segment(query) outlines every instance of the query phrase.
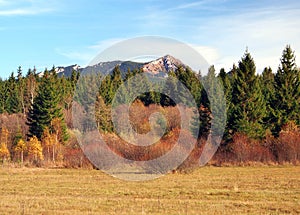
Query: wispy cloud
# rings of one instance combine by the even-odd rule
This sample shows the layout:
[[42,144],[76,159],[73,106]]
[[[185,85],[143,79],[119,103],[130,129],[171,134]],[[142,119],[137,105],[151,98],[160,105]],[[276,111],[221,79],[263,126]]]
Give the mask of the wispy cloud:
[[164,9],[162,5],[148,10],[144,17],[142,29],[146,32],[149,28],[156,32],[167,32],[166,34],[172,33],[176,38],[191,41],[196,45],[192,46],[205,56],[209,62],[217,65],[217,69],[224,67],[227,69],[231,68],[233,63],[238,63],[247,46],[253,56],[257,66],[258,71],[262,71],[264,67],[271,66],[273,70],[277,69],[282,50],[286,44],[291,44],[292,48],[296,50],[296,56],[300,56],[300,41],[298,37],[300,33],[300,2],[289,0],[287,4],[277,0],[265,0],[257,2],[248,2],[247,6],[236,1],[212,0],[202,0],[180,4]]
[[110,38],[112,39],[108,39],[100,41],[94,45],[88,46],[89,49],[96,50],[94,51],[100,52],[109,47],[113,45],[126,39],[127,38]]
[[81,66],[85,66],[89,64],[97,55],[106,49],[119,42],[125,40],[125,38],[113,38],[111,39],[103,40],[96,43],[95,44],[84,47],[74,49],[70,50],[69,48],[56,48],[55,51],[60,55],[66,57],[71,62],[80,64]]
[[207,46],[203,46],[191,44],[189,45],[193,48],[202,55],[202,56],[209,64],[213,64],[217,61],[219,60],[220,56],[219,52],[216,48]]
[[93,51],[84,49],[82,50],[63,50],[59,48],[58,48],[54,50],[57,51],[55,52],[62,56],[67,58],[69,62],[70,60],[72,64],[73,63],[76,63],[82,65],[80,66],[85,66],[95,57],[95,53]]
[[[169,9],[168,11],[182,10],[186,9],[197,8],[208,4],[214,1],[212,0],[200,0],[202,1],[198,1],[182,4],[178,5]],[[217,0],[213,0],[215,1]]]
[[11,3],[9,1],[5,0],[0,0],[0,6],[2,6],[9,5]]
[[0,0],[0,5],[1,7],[0,12],[0,16],[18,16],[31,15],[35,15],[49,12],[54,11],[57,7],[53,6],[55,5],[55,1],[49,2],[45,1],[31,0],[18,0],[12,1],[4,0]]
[[20,9],[4,10],[0,10],[0,16],[9,16],[26,15],[35,15],[48,12],[53,11],[53,9],[43,9],[37,10],[34,8],[23,8],[25,9]]
[[[300,52],[300,43],[298,36],[300,33],[300,9],[283,6],[279,7],[267,6],[259,9],[253,9],[243,13],[219,17],[209,20],[207,24],[207,32],[204,33],[211,39],[210,44],[221,50],[222,50],[221,58],[216,62],[227,68],[232,66],[233,61],[227,61],[230,59],[236,58],[235,63],[239,60],[247,46],[253,56],[257,66],[258,71],[262,71],[264,67],[271,66],[273,70],[276,70],[278,66],[281,52],[286,44],[291,44],[294,49],[298,50],[298,55]],[[214,29],[217,29],[218,34],[217,35]],[[203,32],[203,28],[199,31]],[[212,34],[214,31],[215,35]]]

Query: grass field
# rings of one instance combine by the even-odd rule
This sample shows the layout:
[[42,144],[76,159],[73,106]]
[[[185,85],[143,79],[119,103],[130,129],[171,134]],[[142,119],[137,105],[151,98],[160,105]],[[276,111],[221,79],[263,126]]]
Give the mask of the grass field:
[[300,167],[287,167],[209,167],[201,168],[190,174],[170,174],[156,180],[144,182],[128,182],[115,179],[97,170],[49,169],[5,168],[0,169],[0,214],[300,214]]

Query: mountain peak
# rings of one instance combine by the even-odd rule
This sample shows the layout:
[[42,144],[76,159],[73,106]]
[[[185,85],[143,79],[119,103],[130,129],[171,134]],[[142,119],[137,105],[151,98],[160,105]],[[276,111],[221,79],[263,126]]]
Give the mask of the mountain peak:
[[145,64],[143,67],[143,71],[151,74],[156,75],[162,72],[165,73],[167,73],[171,71],[174,71],[179,68],[177,67],[184,66],[185,68],[185,65],[179,60],[170,55],[166,55],[162,57],[150,62]]

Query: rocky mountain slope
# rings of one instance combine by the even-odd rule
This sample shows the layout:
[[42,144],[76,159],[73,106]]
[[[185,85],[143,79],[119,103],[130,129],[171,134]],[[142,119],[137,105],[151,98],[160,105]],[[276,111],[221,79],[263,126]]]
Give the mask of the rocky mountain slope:
[[175,71],[179,66],[187,67],[181,61],[169,55],[167,55],[146,63],[141,63],[129,61],[117,61],[105,62],[101,62],[95,65],[82,68],[77,64],[65,67],[57,67],[56,69],[59,76],[63,76],[69,77],[73,70],[78,71],[83,74],[98,73],[104,74],[108,74],[118,65],[122,73],[126,73],[130,68],[130,70],[137,69],[141,69],[150,75],[159,76],[163,76],[171,71]]

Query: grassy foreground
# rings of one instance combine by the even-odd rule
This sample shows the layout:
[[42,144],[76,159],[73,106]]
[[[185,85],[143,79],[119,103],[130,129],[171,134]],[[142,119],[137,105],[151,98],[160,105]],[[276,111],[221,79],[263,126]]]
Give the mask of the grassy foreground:
[[99,171],[94,170],[50,169],[4,168],[0,169],[0,214],[247,214],[300,214],[300,167],[288,167],[209,167],[201,168],[190,174],[170,174],[156,180],[144,182],[128,182],[115,179]]

